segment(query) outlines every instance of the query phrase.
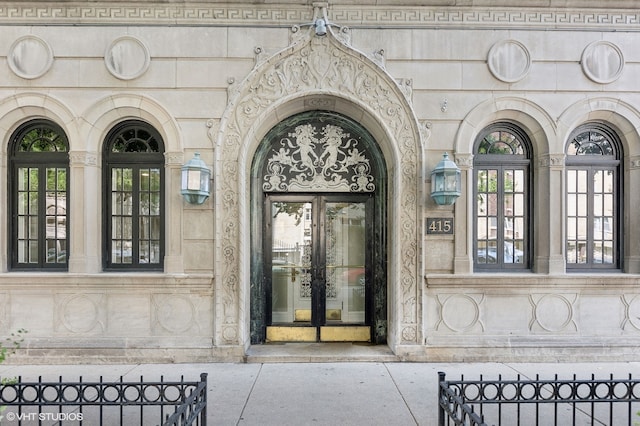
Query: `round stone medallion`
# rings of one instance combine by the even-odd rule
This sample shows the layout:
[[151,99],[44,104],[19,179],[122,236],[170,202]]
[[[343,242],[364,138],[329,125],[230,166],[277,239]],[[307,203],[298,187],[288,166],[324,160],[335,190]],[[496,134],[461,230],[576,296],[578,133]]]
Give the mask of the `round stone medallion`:
[[581,61],[583,71],[588,78],[595,82],[603,84],[610,83],[618,79],[623,71],[624,63],[624,58],[620,49],[612,43],[605,41],[597,41],[592,43],[584,50]]
[[157,317],[158,321],[165,329],[174,333],[179,333],[186,332],[194,324],[195,316],[195,308],[190,300],[185,297],[176,295],[162,298],[157,306]]
[[110,73],[119,79],[126,80],[131,80],[137,78],[146,72],[150,63],[150,55],[146,46],[137,38],[130,36],[123,36],[113,41],[105,53],[105,64]]
[[466,295],[453,295],[442,303],[442,319],[445,325],[450,329],[457,332],[468,331],[478,323],[480,313],[477,302],[472,298]]
[[62,311],[63,315],[62,319],[65,326],[69,331],[76,333],[84,333],[92,331],[98,325],[100,308],[96,302],[86,295],[73,295],[65,301],[62,306]]
[[635,296],[627,305],[627,313],[629,322],[637,329],[640,330],[640,296]]
[[494,77],[504,82],[511,83],[517,82],[523,78],[528,74],[531,64],[530,54],[527,48],[521,43],[515,40],[505,40],[497,42],[493,45],[488,54],[487,63],[490,70]]
[[45,74],[51,68],[54,58],[52,48],[43,40],[33,35],[29,35],[20,38],[15,41],[10,48],[8,56],[8,63],[11,70],[20,77],[27,79],[33,79],[38,78]]
[[563,330],[569,325],[573,318],[573,308],[571,303],[563,295],[549,294],[543,296],[537,303],[535,306],[535,317],[539,325],[545,330],[551,332],[558,332]]

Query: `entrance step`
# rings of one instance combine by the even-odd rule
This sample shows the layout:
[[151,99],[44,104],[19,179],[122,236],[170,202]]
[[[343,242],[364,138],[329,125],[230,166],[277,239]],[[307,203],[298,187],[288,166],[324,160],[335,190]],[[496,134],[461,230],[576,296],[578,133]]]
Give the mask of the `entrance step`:
[[246,363],[269,363],[302,362],[396,362],[400,360],[387,345],[373,345],[365,343],[351,342],[339,342],[334,343],[270,343],[259,345],[253,345],[247,350]]

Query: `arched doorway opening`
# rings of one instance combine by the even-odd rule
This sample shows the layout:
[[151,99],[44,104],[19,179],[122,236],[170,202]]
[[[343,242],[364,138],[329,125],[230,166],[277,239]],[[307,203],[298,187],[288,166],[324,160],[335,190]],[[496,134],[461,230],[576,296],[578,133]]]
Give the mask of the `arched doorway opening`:
[[317,110],[304,112],[285,119],[270,130],[262,140],[255,154],[251,169],[251,342],[255,344],[274,341],[365,341],[377,344],[386,342],[387,299],[386,272],[386,202],[387,182],[385,161],[376,141],[366,129],[354,120],[334,112]]

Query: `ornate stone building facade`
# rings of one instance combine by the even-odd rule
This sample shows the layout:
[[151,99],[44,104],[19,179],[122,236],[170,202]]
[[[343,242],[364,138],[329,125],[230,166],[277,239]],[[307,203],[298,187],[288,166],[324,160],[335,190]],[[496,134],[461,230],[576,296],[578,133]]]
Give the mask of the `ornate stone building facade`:
[[[20,328],[29,330],[20,358],[34,362],[44,353],[62,362],[103,361],[211,361],[243,359],[252,346],[278,341],[365,341],[389,347],[399,360],[494,360],[631,359],[640,341],[640,219],[633,213],[640,196],[634,189],[640,184],[640,52],[640,14],[632,1],[613,0],[603,10],[589,0],[536,2],[529,6],[515,2],[427,2],[418,7],[402,0],[362,2],[283,2],[279,3],[197,1],[92,2],[0,2],[0,64],[5,70],[0,86],[0,196],[7,207],[0,211],[0,330],[5,336]],[[201,204],[188,204],[181,195],[182,167],[198,152],[211,171],[211,196]],[[446,152],[460,170],[460,194],[453,205],[438,205],[431,196],[432,171]]]

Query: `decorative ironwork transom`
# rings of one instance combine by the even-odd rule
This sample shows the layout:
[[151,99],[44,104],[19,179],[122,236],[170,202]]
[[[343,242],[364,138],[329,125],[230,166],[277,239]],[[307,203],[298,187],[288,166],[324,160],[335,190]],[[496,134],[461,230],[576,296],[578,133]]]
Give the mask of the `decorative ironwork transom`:
[[275,133],[271,137],[271,147],[266,156],[267,160],[263,170],[263,191],[268,192],[374,192],[376,188],[371,169],[370,154],[366,143],[362,139],[362,135],[356,134],[333,120],[327,120],[325,116],[303,122],[296,120],[289,125],[274,129]]

